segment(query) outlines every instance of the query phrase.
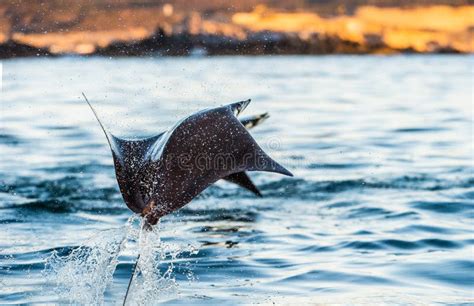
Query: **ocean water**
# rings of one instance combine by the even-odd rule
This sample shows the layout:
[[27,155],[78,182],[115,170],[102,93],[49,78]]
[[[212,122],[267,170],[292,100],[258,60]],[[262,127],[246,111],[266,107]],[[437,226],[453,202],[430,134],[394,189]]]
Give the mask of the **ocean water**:
[[[128,58],[77,57],[12,59],[3,61],[0,119],[0,304],[43,303],[121,304],[136,257],[141,256],[127,302],[131,304],[329,304],[474,304],[474,243],[473,108],[473,56],[432,56],[336,56]],[[110,152],[104,135],[80,94],[84,91],[109,129],[117,135],[136,137],[154,135],[195,110],[253,98],[245,114],[271,113],[268,120],[250,132],[271,156],[295,174],[293,178],[266,173],[251,173],[265,197],[259,198],[231,184],[220,182],[179,211],[165,217],[153,232],[140,232],[140,220],[125,207],[117,186]]]

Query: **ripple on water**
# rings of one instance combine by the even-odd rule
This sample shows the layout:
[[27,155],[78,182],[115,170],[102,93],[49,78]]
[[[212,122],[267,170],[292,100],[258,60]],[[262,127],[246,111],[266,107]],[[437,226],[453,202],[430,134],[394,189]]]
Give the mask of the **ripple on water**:
[[351,249],[372,251],[379,250],[387,250],[389,249],[403,251],[411,251],[424,248],[435,248],[440,250],[445,249],[451,249],[463,247],[464,243],[458,243],[453,241],[442,239],[432,238],[430,239],[422,239],[413,241],[397,239],[387,239],[368,241],[357,240],[357,241],[344,242],[339,245],[340,248],[347,248]]
[[2,144],[10,146],[16,146],[23,143],[24,141],[18,137],[13,135],[7,134],[0,134],[0,145]]
[[265,183],[259,186],[266,197],[285,197],[307,199],[316,199],[326,194],[366,189],[420,190],[445,190],[459,187],[461,188],[470,187],[472,182],[471,178],[464,180],[451,180],[439,179],[432,175],[418,175],[416,176],[404,176],[389,178],[385,180],[373,179],[369,178],[365,179],[337,180],[329,181],[314,181],[302,179],[290,179],[284,178],[273,182]]
[[448,201],[450,202],[444,201],[415,201],[410,203],[411,207],[418,209],[425,210],[438,213],[448,213],[450,214],[462,212],[472,212],[474,209],[474,205],[472,202],[462,201]]
[[324,282],[343,283],[358,283],[366,285],[379,285],[383,284],[387,285],[396,283],[394,281],[384,277],[369,275],[348,273],[340,272],[329,270],[313,270],[287,277],[286,277],[278,282],[307,282],[309,285],[311,282],[326,283]]
[[447,128],[437,127],[414,127],[412,128],[402,128],[393,130],[393,132],[398,133],[406,133],[410,134],[415,133],[426,133],[437,132],[447,130]]
[[429,283],[436,282],[463,288],[472,288],[474,284],[474,261],[470,260],[449,260],[447,261],[442,261],[427,263],[428,262],[410,263],[402,263],[397,269],[397,273],[407,277],[418,279]]

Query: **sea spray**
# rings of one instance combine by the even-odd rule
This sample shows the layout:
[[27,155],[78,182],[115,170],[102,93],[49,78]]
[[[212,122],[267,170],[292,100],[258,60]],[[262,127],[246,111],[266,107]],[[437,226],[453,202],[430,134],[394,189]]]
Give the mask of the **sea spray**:
[[[145,305],[162,301],[176,297],[179,292],[179,288],[175,278],[175,263],[180,255],[184,253],[188,253],[192,255],[198,254],[198,247],[190,243],[175,242],[165,241],[161,239],[162,225],[159,221],[158,224],[152,227],[151,230],[144,230],[140,231],[138,242],[138,250],[140,257],[138,262],[134,280],[131,287],[129,301],[133,301],[133,304],[141,304]],[[183,268],[189,281],[194,280],[194,276],[189,266]]]
[[[193,255],[198,253],[198,247],[190,243],[163,241],[160,236],[161,232],[161,224],[159,223],[150,230],[143,229],[143,219],[135,215],[130,217],[125,225],[121,227],[100,232],[89,239],[82,245],[65,255],[55,250],[46,260],[45,268],[43,272],[49,283],[54,284],[54,291],[59,297],[61,301],[84,304],[104,304],[104,295],[106,291],[113,283],[113,276],[121,254],[128,253],[140,257],[127,301],[133,304],[146,304],[153,302],[166,300],[178,296],[178,287],[174,273],[176,261],[181,254],[186,253]],[[191,282],[195,278],[188,263],[184,266],[180,265],[181,270]]]
[[123,227],[100,232],[80,246],[72,250],[69,254],[62,256],[56,251],[47,259],[44,272],[47,278],[55,285],[54,290],[61,300],[83,304],[103,304],[105,291],[113,279],[113,274],[118,263],[118,257],[125,244],[127,237],[127,233]]

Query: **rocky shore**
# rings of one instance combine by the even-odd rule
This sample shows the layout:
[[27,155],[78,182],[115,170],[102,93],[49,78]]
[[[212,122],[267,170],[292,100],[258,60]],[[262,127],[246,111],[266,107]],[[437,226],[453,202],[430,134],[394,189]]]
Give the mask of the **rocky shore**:
[[[251,12],[219,13],[205,14],[194,12],[177,12],[171,4],[165,4],[146,10],[119,10],[112,14],[108,11],[86,14],[80,11],[71,14],[60,23],[53,21],[49,23],[39,22],[44,26],[13,26],[4,20],[0,22],[2,29],[0,36],[0,58],[8,58],[30,56],[55,56],[75,54],[83,55],[128,56],[233,55],[314,54],[388,54],[405,52],[416,53],[473,53],[474,6],[434,6],[403,9],[396,8],[360,7],[351,15],[343,14],[324,18],[313,12],[290,12],[272,9],[264,6],[257,6]],[[0,11],[5,17],[9,10]]]

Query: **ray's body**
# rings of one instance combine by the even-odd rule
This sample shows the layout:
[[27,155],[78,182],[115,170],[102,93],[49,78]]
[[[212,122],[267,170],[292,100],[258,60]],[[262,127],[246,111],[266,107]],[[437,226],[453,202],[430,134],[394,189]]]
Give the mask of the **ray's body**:
[[[261,197],[260,192],[248,176],[247,171],[261,171],[274,172],[292,176],[289,171],[269,157],[254,140],[247,130],[268,118],[267,113],[239,120],[237,116],[247,107],[251,100],[243,101],[198,112],[180,121],[168,130],[148,138],[135,140],[127,140],[116,137],[105,129],[84,93],[84,98],[91,108],[106,136],[112,152],[117,180],[121,193],[126,204],[133,212],[141,214],[145,219],[144,226],[149,229],[163,216],[183,207],[208,187],[221,179],[234,183]],[[123,304],[125,304],[140,256],[138,255],[131,276]]]
[[274,172],[292,176],[289,171],[269,157],[254,140],[247,130],[267,118],[267,114],[240,120],[237,117],[251,101],[247,100],[198,112],[180,121],[168,130],[148,138],[136,140],[125,140],[112,135],[100,124],[108,140],[112,153],[118,184],[126,205],[134,212],[142,214],[150,225],[154,225],[163,216],[183,207],[210,185],[221,179],[237,184],[260,196],[262,196],[245,171],[261,171]]

